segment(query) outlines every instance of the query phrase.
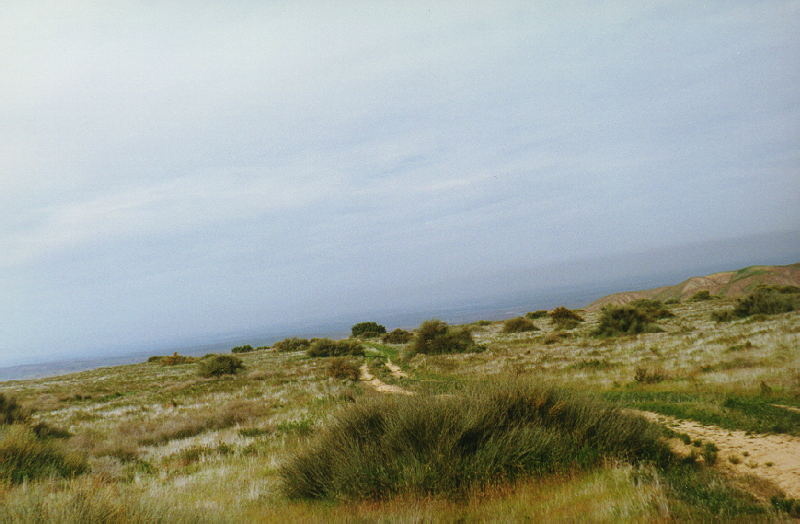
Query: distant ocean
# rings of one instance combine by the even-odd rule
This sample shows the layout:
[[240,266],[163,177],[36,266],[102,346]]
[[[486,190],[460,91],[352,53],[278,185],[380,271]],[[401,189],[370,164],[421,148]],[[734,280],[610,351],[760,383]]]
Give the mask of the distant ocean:
[[[662,274],[657,277],[641,278],[596,285],[585,285],[552,289],[546,292],[528,293],[502,300],[482,300],[456,307],[444,307],[411,312],[376,312],[375,317],[390,328],[396,327],[413,328],[426,319],[437,318],[453,323],[467,323],[483,319],[498,320],[510,318],[535,309],[549,309],[558,305],[565,305],[569,307],[582,307],[603,296],[620,291],[650,288],[678,281],[679,274],[669,275]],[[228,351],[233,346],[242,344],[267,345],[290,336],[339,338],[347,336],[354,319],[339,319],[312,324],[299,324],[293,328],[276,329],[270,333],[256,332],[209,337],[203,343],[166,346],[133,352],[123,355],[87,357],[49,362],[0,367],[0,381],[32,379],[61,375],[98,368],[143,362],[151,355],[164,355],[176,352],[187,355],[203,355],[207,353]]]

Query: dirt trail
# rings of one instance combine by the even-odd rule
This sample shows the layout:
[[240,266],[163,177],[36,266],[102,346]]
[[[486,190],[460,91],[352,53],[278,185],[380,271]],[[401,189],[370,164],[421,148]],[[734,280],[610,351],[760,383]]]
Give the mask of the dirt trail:
[[384,383],[384,382],[372,375],[366,363],[360,367],[360,380],[365,382],[374,389],[379,392],[411,395],[415,393],[402,388],[398,386]]
[[[649,419],[667,425],[675,431],[689,435],[693,439],[699,439],[714,443],[719,449],[717,465],[722,468],[741,474],[749,474],[769,480],[782,489],[788,497],[800,498],[800,438],[781,434],[770,435],[756,434],[747,434],[743,431],[725,429],[714,426],[706,426],[696,422],[677,419],[663,415],[649,412],[639,412]],[[737,464],[730,462],[729,456],[741,462]]]
[[771,404],[771,406],[780,408],[797,413],[800,413],[800,408],[785,405],[779,404]]
[[387,358],[385,365],[390,371],[392,376],[398,378],[408,378],[408,375],[398,366],[391,362],[391,360]]

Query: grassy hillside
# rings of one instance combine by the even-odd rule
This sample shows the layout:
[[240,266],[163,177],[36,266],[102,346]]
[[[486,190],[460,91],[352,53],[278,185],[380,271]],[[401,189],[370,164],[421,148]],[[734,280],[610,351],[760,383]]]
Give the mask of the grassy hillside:
[[800,286],[800,263],[783,266],[751,266],[734,271],[723,272],[699,277],[692,277],[678,284],[645,290],[615,293],[599,299],[588,306],[588,310],[597,310],[608,304],[617,305],[625,304],[638,299],[655,299],[663,301],[689,299],[698,292],[707,291],[710,295],[734,298],[742,296],[750,292],[760,285],[785,285]]
[[[310,357],[303,344],[283,345],[291,351],[261,349],[237,354],[244,366],[238,373],[202,376],[203,360],[171,358],[44,379],[0,383],[0,393],[17,400],[25,413],[0,425],[0,457],[17,457],[0,468],[0,522],[197,522],[382,520],[399,522],[504,519],[619,521],[719,520],[782,521],[800,509],[797,479],[790,474],[800,433],[800,312],[752,315],[723,322],[712,321],[712,313],[736,306],[731,298],[642,306],[641,334],[625,334],[598,327],[605,320],[601,311],[530,315],[530,323],[479,322],[457,328],[435,324],[424,328],[460,345],[455,353],[411,339],[407,344],[386,344],[370,338],[363,345],[320,343],[311,346],[347,350],[338,357]],[[772,442],[785,451],[785,455],[765,455]],[[380,384],[393,386],[404,395],[381,392]],[[715,434],[740,441],[714,443]],[[62,469],[34,469],[61,461]]]

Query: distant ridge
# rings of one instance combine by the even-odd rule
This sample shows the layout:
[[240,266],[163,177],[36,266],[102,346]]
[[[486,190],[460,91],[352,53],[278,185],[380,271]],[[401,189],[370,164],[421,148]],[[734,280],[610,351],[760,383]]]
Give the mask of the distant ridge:
[[621,305],[639,299],[645,298],[661,300],[675,299],[682,300],[690,297],[697,292],[706,290],[715,295],[730,297],[738,297],[746,294],[759,285],[765,284],[774,285],[791,285],[800,286],[800,262],[791,265],[777,266],[761,265],[745,267],[736,271],[721,272],[705,276],[691,277],[676,285],[660,287],[646,290],[615,293],[596,300],[587,306],[586,310],[595,310],[607,305]]

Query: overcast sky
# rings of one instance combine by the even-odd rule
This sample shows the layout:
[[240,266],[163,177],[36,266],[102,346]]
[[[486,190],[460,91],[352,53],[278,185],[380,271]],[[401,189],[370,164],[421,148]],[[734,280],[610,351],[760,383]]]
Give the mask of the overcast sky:
[[[701,242],[800,229],[800,1],[638,2],[188,2],[3,2],[0,37],[0,365],[139,344],[169,343],[207,334],[276,327],[304,316],[315,318],[437,303],[491,294],[498,274]],[[774,255],[753,252],[753,264]]]

